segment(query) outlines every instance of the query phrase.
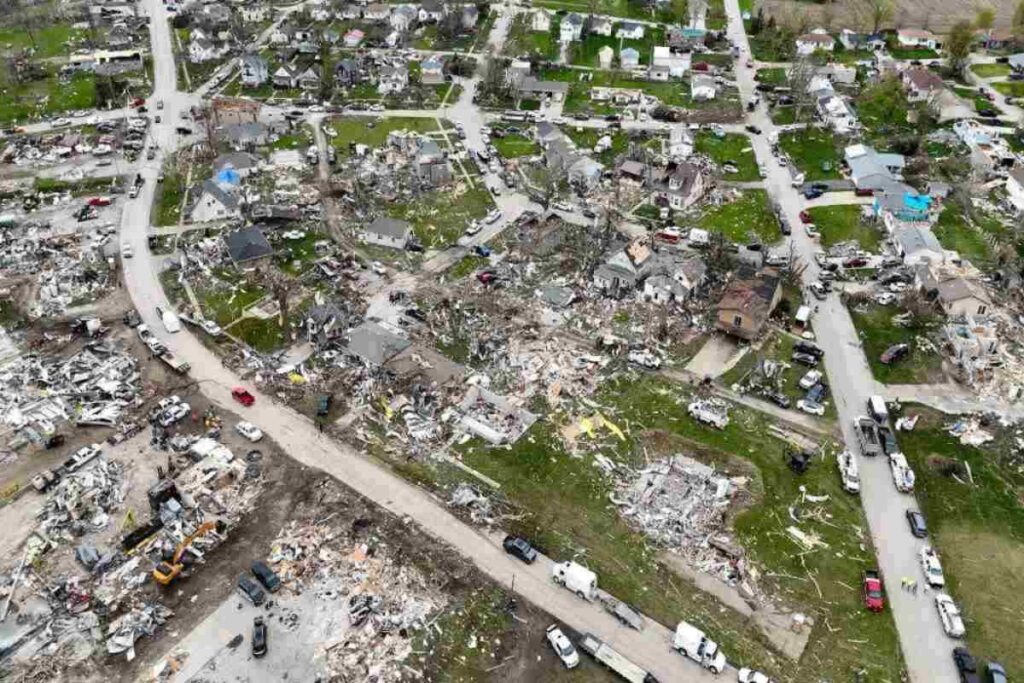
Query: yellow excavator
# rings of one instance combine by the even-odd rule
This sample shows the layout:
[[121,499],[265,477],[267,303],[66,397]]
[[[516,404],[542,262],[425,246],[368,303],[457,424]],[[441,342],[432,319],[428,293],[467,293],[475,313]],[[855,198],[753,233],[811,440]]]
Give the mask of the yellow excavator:
[[173,557],[170,561],[161,561],[153,570],[153,579],[161,585],[168,585],[181,574],[185,567],[181,560],[186,550],[194,540],[217,528],[217,522],[207,521],[202,524],[191,534],[186,537],[176,548]]

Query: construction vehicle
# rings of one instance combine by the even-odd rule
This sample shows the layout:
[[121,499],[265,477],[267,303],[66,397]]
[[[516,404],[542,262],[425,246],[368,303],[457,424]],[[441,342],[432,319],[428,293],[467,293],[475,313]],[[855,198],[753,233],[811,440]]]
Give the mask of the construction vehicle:
[[168,585],[183,572],[186,567],[182,560],[185,553],[193,541],[216,529],[218,524],[212,521],[208,521],[203,523],[191,534],[186,537],[177,547],[171,560],[160,562],[153,570],[153,576],[155,581],[164,586]]

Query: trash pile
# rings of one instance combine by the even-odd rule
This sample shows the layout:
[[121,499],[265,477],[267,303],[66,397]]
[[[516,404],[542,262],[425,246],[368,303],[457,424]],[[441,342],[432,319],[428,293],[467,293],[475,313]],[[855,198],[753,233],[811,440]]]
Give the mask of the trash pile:
[[318,598],[333,603],[329,609],[341,609],[348,614],[349,627],[324,646],[330,673],[342,680],[372,680],[381,683],[401,680],[408,673],[403,663],[411,654],[415,632],[428,626],[428,617],[442,609],[446,603],[445,597],[430,586],[425,576],[416,569],[399,565],[390,557],[388,546],[374,538],[353,544],[325,525],[300,525],[294,522],[273,543],[269,560],[282,580],[284,588],[299,592],[315,590]]
[[961,444],[977,447],[994,440],[994,435],[982,428],[977,418],[960,419],[949,426],[945,430],[952,436],[958,438]]
[[670,551],[679,555],[693,568],[714,576],[731,585],[745,581],[750,573],[744,561],[742,549],[735,545],[726,531],[727,512],[737,493],[746,486],[746,477],[729,478],[717,472],[713,468],[685,455],[678,454],[658,461],[636,472],[627,473],[619,467],[616,473],[616,491],[610,497],[628,524]]
[[115,654],[126,653],[127,661],[132,661],[135,657],[134,643],[145,635],[153,635],[158,627],[174,614],[171,610],[159,604],[149,603],[136,608],[116,619],[108,626],[106,646],[108,653]]
[[66,474],[50,491],[45,502],[37,515],[40,522],[36,532],[51,541],[71,542],[87,533],[102,530],[110,523],[111,513],[120,508],[125,498],[122,464],[97,458],[80,470]]
[[[24,356],[5,366],[0,374],[0,422],[20,431],[23,438],[38,443],[56,431],[56,423],[77,414],[77,425],[115,427],[122,418],[125,409],[134,404],[140,392],[140,377],[137,360],[119,345],[100,341],[87,343],[79,352],[67,358],[47,356]],[[14,448],[24,445],[24,441],[10,444]]]

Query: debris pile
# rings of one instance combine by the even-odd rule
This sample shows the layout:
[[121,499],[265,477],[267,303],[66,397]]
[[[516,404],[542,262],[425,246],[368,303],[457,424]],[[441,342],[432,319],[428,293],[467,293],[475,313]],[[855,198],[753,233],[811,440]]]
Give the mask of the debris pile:
[[126,653],[127,661],[132,661],[135,656],[134,643],[145,635],[153,635],[158,627],[174,614],[171,610],[159,604],[150,603],[134,609],[111,622],[108,628],[106,646],[108,653],[115,654]]
[[109,525],[111,513],[118,509],[124,501],[123,467],[119,462],[96,459],[81,470],[67,474],[54,486],[37,516],[41,520],[37,532],[47,539],[70,542],[90,531],[98,531]]
[[428,627],[428,617],[445,607],[445,597],[428,584],[426,577],[418,570],[398,564],[390,555],[388,547],[374,538],[355,544],[341,538],[327,526],[313,524],[301,526],[294,522],[274,540],[269,560],[283,581],[284,588],[299,591],[314,590],[320,599],[334,603],[330,608],[344,610],[348,615],[349,627],[335,639],[324,646],[330,671],[342,680],[373,680],[382,683],[401,680],[407,672],[403,663],[411,653],[415,633]]

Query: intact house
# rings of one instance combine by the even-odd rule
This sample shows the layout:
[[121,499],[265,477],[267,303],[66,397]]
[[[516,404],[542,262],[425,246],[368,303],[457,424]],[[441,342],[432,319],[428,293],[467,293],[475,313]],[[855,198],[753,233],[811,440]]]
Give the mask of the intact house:
[[311,65],[298,75],[297,79],[297,83],[300,88],[306,91],[310,91],[317,90],[321,85],[320,67],[316,65]]
[[632,47],[628,47],[620,51],[620,64],[623,70],[632,70],[639,67],[640,54],[639,51]]
[[377,77],[377,92],[382,95],[387,95],[400,93],[406,90],[409,84],[409,73],[408,66],[401,62],[400,64],[386,65],[380,68]]
[[929,31],[921,29],[899,29],[897,32],[897,43],[902,48],[917,48],[934,50],[938,50],[942,45],[936,35]]
[[260,56],[255,54],[246,54],[241,58],[240,77],[243,86],[251,88],[256,88],[262,86],[269,78],[269,72],[266,60]]
[[597,16],[590,17],[589,33],[606,37],[610,37],[612,33],[612,22],[610,18]]
[[927,101],[944,89],[944,83],[941,77],[930,69],[924,68],[911,68],[903,72],[902,77],[903,84],[907,94],[908,101],[913,102]]
[[363,17],[365,21],[372,23],[387,23],[391,13],[391,9],[389,5],[381,3],[376,3],[367,6],[363,12]]
[[531,30],[535,32],[549,33],[551,29],[551,18],[549,13],[542,9],[536,9],[531,13],[530,22]]
[[565,16],[561,21],[559,38],[560,42],[565,43],[579,41],[581,37],[584,20],[582,16],[576,13],[572,13]]
[[923,263],[930,263],[937,264],[943,262],[945,258],[945,252],[930,228],[924,227],[912,226],[898,229],[893,236],[893,242],[898,253],[903,259],[906,265],[913,266]]
[[1020,166],[1016,166],[1009,171],[1005,184],[1007,199],[1014,208],[1019,212],[1024,212],[1024,167]]
[[419,18],[421,22],[425,22],[435,23],[441,21],[445,15],[445,6],[441,0],[423,0],[420,5],[419,12]]
[[637,40],[643,39],[645,34],[645,29],[643,24],[628,21],[620,24],[618,29],[616,32],[616,37],[620,39]]
[[653,175],[652,201],[658,207],[668,207],[678,212],[691,206],[701,198],[705,192],[706,188],[705,178],[697,166],[688,162],[683,161],[670,163],[666,166],[656,170]]
[[218,183],[211,179],[208,179],[192,190],[189,196],[194,197],[191,207],[188,212],[190,223],[201,223],[239,217],[241,216],[240,201],[233,190]]
[[902,185],[902,171],[905,166],[905,159],[903,155],[892,153],[879,153],[874,148],[861,144],[857,144],[846,147],[844,152],[845,160],[850,171],[850,178],[857,189],[868,190],[882,190]]
[[269,8],[266,4],[258,3],[244,4],[237,8],[243,20],[248,23],[259,23],[264,21],[269,18]]
[[795,41],[797,54],[807,56],[819,51],[832,52],[834,48],[835,42],[833,38],[824,31],[818,30],[813,32],[799,36]]
[[359,29],[354,28],[347,31],[342,38],[343,45],[347,48],[355,48],[360,46],[365,37],[365,33]]
[[747,340],[754,339],[760,335],[771,314],[781,299],[782,293],[781,281],[777,273],[768,269],[753,276],[731,281],[726,287],[716,309],[716,330]]
[[412,233],[412,227],[408,222],[390,218],[382,217],[374,220],[363,232],[363,237],[366,242],[375,245],[404,250],[409,243]]
[[531,99],[539,99],[548,98],[556,102],[562,101],[567,93],[569,88],[569,83],[562,81],[541,81],[531,76],[525,76],[520,82],[516,89],[520,98]]
[[230,258],[236,266],[252,267],[268,261],[273,253],[273,248],[261,230],[254,226],[224,233],[223,238]]
[[922,227],[930,232],[932,219],[931,206],[932,200],[930,196],[920,194],[908,186],[895,185],[890,188],[875,192],[872,206],[872,210],[875,216],[881,219],[888,233],[893,234],[905,227]]
[[421,62],[421,83],[428,85],[442,84],[444,81],[444,57],[440,55],[432,55]]
[[871,34],[853,31],[849,29],[843,29],[840,33],[839,40],[845,49],[851,51],[866,50],[875,51],[880,50],[885,48],[885,38],[880,34]]
[[200,35],[192,37],[189,44],[189,61],[193,63],[202,63],[219,59],[229,52],[229,46],[225,43],[216,43],[200,33]]
[[280,65],[274,72],[272,76],[272,83],[275,88],[284,89],[292,89],[297,87],[298,78],[299,74],[296,68],[289,64],[285,63]]
[[652,65],[652,71],[655,69],[665,69],[668,77],[677,78],[682,78],[689,67],[690,59],[688,55],[675,55],[668,46],[655,46],[653,50]]

